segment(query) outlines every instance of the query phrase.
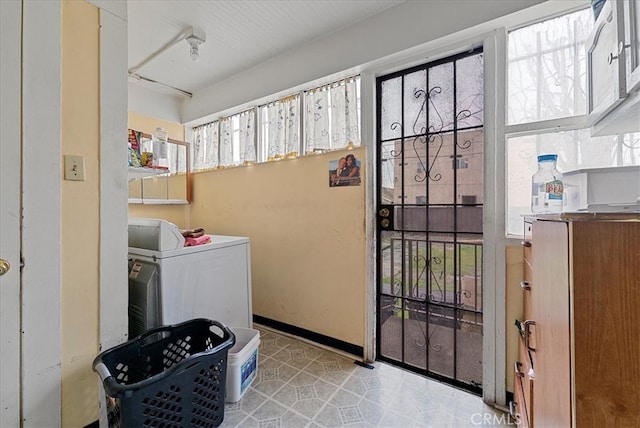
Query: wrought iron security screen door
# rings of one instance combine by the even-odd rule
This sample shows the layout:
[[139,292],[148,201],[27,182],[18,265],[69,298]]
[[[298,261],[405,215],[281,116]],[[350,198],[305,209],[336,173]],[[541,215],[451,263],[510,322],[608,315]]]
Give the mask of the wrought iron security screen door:
[[482,385],[482,295],[483,139],[483,52],[476,50],[377,78],[378,156],[377,219],[378,264],[377,293],[377,354],[379,359],[437,378],[479,393]]

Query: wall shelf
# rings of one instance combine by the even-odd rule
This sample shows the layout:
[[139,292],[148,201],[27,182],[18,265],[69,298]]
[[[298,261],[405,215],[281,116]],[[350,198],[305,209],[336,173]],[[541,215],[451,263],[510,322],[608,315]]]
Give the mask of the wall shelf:
[[153,199],[133,198],[129,198],[128,201],[129,204],[148,205],[182,205],[189,204],[189,201],[185,199]]
[[[128,166],[128,204],[163,205],[189,204],[191,192],[189,149],[188,143],[168,138],[167,154],[168,168],[160,168],[137,166]],[[143,133],[137,132],[140,153],[149,152],[153,154],[152,135]]]
[[128,169],[128,181],[132,181],[138,179],[164,174],[168,174],[171,172],[166,169],[153,168],[149,167],[131,167],[131,165]]

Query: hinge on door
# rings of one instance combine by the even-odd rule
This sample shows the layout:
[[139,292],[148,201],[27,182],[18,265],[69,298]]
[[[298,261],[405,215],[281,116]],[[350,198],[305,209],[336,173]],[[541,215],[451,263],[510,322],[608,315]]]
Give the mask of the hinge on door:
[[21,273],[25,265],[24,259],[21,253],[20,258],[20,264],[19,269],[20,267],[20,271]]

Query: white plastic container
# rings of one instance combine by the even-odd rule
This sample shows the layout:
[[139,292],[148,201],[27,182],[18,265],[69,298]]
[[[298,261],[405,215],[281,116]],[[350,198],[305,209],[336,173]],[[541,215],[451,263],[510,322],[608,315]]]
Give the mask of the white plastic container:
[[153,159],[151,164],[155,167],[168,167],[168,134],[162,127],[158,127],[152,135]]
[[228,358],[226,380],[226,396],[225,401],[231,403],[239,401],[251,384],[257,375],[258,361],[259,331],[255,329],[239,328],[230,328],[236,337],[236,342],[233,347],[228,350]]
[[538,170],[532,177],[531,213],[558,213],[562,211],[563,205],[563,186],[562,175],[556,168],[557,154],[546,154],[537,156],[538,164]]

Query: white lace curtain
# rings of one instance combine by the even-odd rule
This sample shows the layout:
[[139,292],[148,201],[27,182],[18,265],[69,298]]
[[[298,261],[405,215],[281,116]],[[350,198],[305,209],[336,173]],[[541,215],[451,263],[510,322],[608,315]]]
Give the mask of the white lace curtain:
[[327,150],[331,148],[330,140],[329,103],[329,94],[328,87],[323,87],[312,90],[305,93],[305,139],[307,153],[318,151]]
[[[193,157],[193,170],[252,164],[259,161],[283,159],[317,151],[340,149],[360,145],[359,94],[359,76],[350,78],[304,92],[304,107],[300,100],[301,94],[296,94],[257,108],[253,108],[234,115],[222,118],[214,122],[194,128]],[[259,151],[256,136],[257,115],[259,111],[260,117],[261,140]],[[303,121],[305,146],[302,151],[301,121]]]
[[196,171],[215,167],[219,166],[219,158],[218,154],[219,140],[218,136],[219,124],[217,121],[193,128],[194,135],[193,140],[193,155],[192,170]]
[[263,107],[266,111],[267,151],[267,160],[276,160],[288,157],[298,157],[300,150],[300,140],[299,136],[300,130],[299,95],[294,95],[269,104]]
[[357,82],[354,77],[336,85],[332,85],[330,92],[331,96],[332,136],[332,148],[341,148],[346,147],[350,142],[354,146],[360,146],[360,131],[358,113]]
[[223,118],[219,120],[202,126],[194,127],[193,160],[193,171],[205,169],[216,168],[252,163],[256,162],[255,125],[255,108],[235,115]]
[[220,138],[219,157],[220,159],[219,166],[224,167],[234,165],[233,158],[233,122],[232,117],[225,117],[220,120],[220,133],[219,140]]
[[305,93],[305,118],[306,152],[344,148],[350,145],[355,146],[360,146],[360,130],[358,114],[358,78],[350,78],[339,82],[314,89]]
[[238,115],[239,125],[239,143],[238,152],[240,157],[239,162],[241,164],[251,164],[256,162],[255,125],[255,109],[251,109]]

